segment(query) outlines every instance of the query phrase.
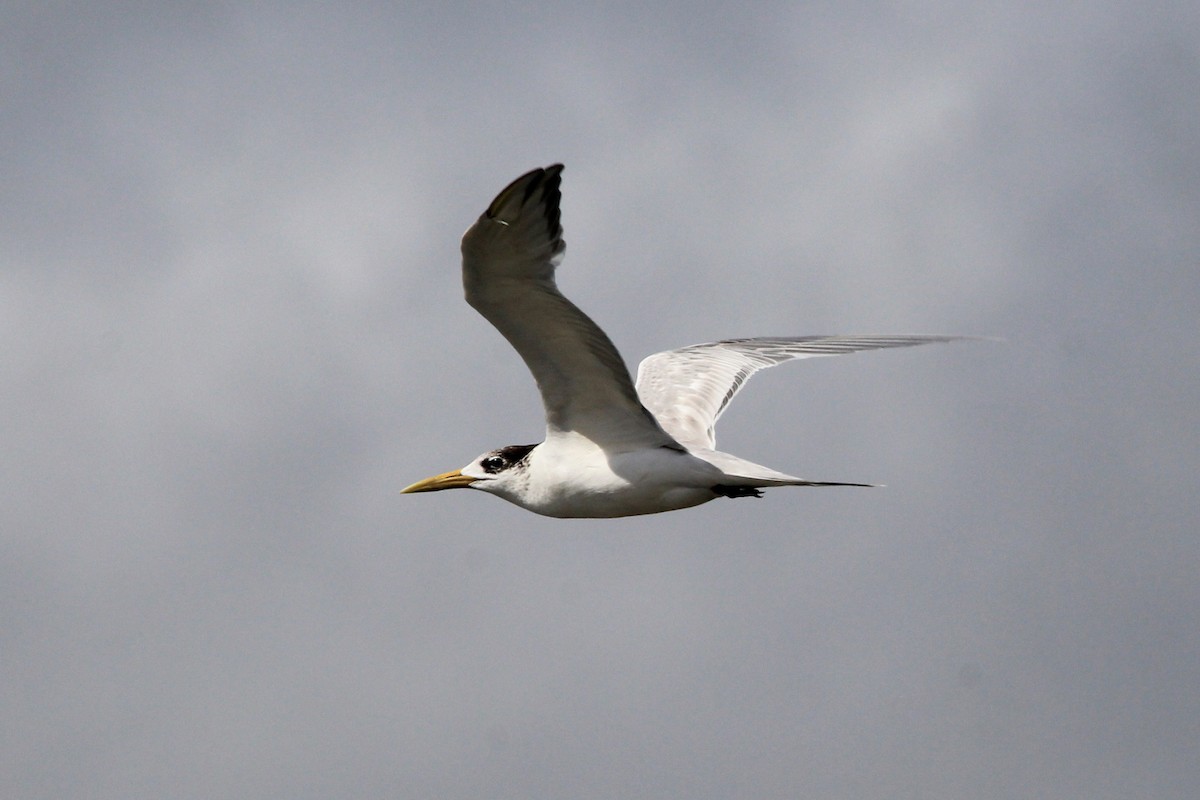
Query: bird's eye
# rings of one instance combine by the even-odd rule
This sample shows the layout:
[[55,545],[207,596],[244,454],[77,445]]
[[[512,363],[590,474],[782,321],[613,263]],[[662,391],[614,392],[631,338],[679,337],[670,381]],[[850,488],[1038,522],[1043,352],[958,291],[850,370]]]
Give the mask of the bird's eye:
[[504,467],[505,463],[503,458],[499,456],[490,456],[482,460],[481,465],[484,471],[490,474],[494,474],[498,472]]

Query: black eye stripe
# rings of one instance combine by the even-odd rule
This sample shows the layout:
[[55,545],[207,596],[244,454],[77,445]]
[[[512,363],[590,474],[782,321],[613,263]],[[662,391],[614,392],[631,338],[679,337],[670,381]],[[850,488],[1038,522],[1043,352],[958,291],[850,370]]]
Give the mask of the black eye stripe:
[[524,460],[536,445],[513,445],[502,448],[496,452],[496,455],[503,457],[508,463],[516,463]]
[[523,467],[528,455],[536,445],[513,445],[494,451],[481,459],[479,463],[484,472],[488,474],[496,474],[513,467]]

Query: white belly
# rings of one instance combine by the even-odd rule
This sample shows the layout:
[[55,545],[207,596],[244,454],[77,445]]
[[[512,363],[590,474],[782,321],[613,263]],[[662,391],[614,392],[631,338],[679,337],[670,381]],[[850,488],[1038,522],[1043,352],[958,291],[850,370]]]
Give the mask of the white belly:
[[536,513],[556,517],[614,517],[655,513],[699,505],[718,496],[711,487],[720,483],[723,473],[712,465],[687,453],[667,448],[658,448],[608,455],[595,446],[581,447],[577,443],[568,448],[535,451],[537,458],[530,464],[530,481],[524,496],[505,498]]

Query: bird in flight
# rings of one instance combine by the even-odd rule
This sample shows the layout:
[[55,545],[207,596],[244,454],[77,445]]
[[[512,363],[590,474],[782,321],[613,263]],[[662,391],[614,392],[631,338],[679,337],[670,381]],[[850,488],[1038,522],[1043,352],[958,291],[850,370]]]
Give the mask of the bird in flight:
[[546,439],[539,444],[506,446],[484,453],[463,468],[428,478],[402,489],[406,494],[466,487],[487,492],[541,515],[572,518],[607,518],[663,512],[695,506],[717,498],[760,497],[762,488],[782,486],[871,486],[867,484],[802,480],[715,449],[714,424],[746,381],[757,371],[796,359],[957,340],[966,337],[909,335],[815,336],[731,339],[656,353],[640,363],[635,384],[610,338],[556,288],[555,271],[566,251],[560,223],[561,163],[522,174],[502,191],[462,237],[463,278],[466,300],[514,346],[537,381],[546,417]]

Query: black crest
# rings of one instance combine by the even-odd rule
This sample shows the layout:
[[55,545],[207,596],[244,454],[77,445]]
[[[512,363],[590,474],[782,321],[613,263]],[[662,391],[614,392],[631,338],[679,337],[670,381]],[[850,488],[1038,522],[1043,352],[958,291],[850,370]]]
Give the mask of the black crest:
[[489,474],[496,474],[514,467],[524,465],[529,454],[536,445],[513,445],[498,449],[482,459],[480,463],[483,470]]

